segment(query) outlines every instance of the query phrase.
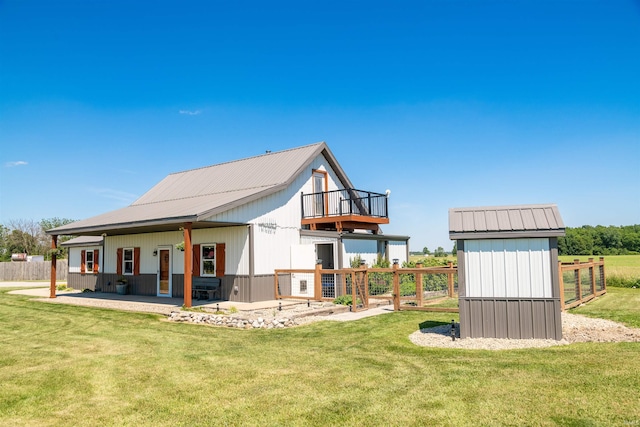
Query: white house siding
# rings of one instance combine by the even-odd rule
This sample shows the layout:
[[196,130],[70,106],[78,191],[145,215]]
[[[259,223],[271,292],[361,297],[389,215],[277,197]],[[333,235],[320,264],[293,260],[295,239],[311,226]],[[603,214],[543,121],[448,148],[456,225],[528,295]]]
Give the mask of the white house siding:
[[[140,247],[140,274],[156,274],[158,266],[157,256],[153,255],[154,250],[162,246],[172,246],[172,268],[173,274],[184,274],[184,252],[175,249],[175,245],[183,241],[183,234],[180,230],[171,232],[149,233],[132,235],[112,236],[105,237],[104,246],[104,272],[116,274],[116,260],[117,248],[129,248]],[[192,244],[211,243],[225,243],[225,275],[248,275],[248,233],[246,225],[237,227],[230,227],[192,230]]]
[[290,246],[299,244],[300,240],[299,231],[301,227],[301,193],[312,193],[312,170],[323,170],[328,172],[328,186],[330,191],[343,187],[338,185],[339,181],[323,155],[319,155],[287,188],[265,197],[211,217],[210,221],[217,221],[243,223],[251,223],[254,227],[254,271],[256,275],[272,274],[275,269],[290,269]]
[[69,247],[68,266],[68,273],[81,273],[81,250],[89,251],[100,250],[99,258],[94,261],[98,263],[99,271],[102,272],[103,270],[102,266],[100,266],[102,254],[102,248],[98,246],[89,246],[85,247]]
[[393,259],[398,259],[400,265],[408,261],[407,256],[407,245],[406,241],[389,241],[388,244],[389,260],[393,262]]
[[466,297],[497,298],[552,298],[551,264],[549,240],[545,238],[527,239],[503,239],[469,240],[465,242]]
[[343,239],[343,253],[344,267],[347,268],[351,267],[351,260],[355,259],[358,256],[365,261],[368,266],[372,266],[376,263],[378,254],[378,242],[374,240],[351,239],[353,240]]

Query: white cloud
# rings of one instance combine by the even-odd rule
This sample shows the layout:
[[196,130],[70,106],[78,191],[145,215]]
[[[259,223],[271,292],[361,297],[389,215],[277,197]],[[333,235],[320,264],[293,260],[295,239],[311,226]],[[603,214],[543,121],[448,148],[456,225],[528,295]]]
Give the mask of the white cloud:
[[12,167],[19,166],[23,166],[28,164],[28,162],[24,161],[12,161],[14,162],[9,162],[5,163],[5,167]]
[[201,110],[189,111],[191,110],[180,110],[179,113],[184,115],[188,115],[192,116],[201,114]]

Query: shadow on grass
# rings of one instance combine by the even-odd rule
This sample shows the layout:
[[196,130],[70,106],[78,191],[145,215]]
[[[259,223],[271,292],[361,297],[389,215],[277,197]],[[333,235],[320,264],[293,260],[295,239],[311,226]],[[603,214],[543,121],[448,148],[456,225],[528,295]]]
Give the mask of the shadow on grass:
[[451,324],[447,322],[437,321],[433,321],[429,320],[419,323],[419,326],[418,324],[419,329],[425,329],[432,328],[438,326]]

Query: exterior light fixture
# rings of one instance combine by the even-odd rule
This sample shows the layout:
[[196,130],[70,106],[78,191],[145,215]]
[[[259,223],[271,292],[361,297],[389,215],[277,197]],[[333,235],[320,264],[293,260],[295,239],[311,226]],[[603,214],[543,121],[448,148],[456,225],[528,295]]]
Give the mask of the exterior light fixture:
[[153,251],[153,256],[157,256],[158,252],[157,249]]

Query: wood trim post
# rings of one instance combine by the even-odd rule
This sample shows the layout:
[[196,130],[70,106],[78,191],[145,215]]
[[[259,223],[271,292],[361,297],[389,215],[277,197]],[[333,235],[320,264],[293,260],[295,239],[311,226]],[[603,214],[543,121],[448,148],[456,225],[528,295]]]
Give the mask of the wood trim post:
[[595,268],[594,264],[594,260],[593,258],[589,258],[588,260],[590,264],[589,268],[591,283],[591,294],[595,296],[597,294],[596,285]]
[[358,285],[356,282],[356,275],[354,271],[352,270],[350,274],[351,275],[351,279],[352,287],[351,285],[352,303],[352,311],[355,312],[357,311],[357,289]]
[[314,275],[314,299],[320,301],[322,298],[321,274],[322,263],[316,261]]
[[274,273],[274,297],[276,300],[280,299],[280,298],[278,290],[278,270],[275,270]]
[[[447,273],[448,289],[448,296],[451,298],[455,297],[454,296],[454,280],[453,271],[449,273]],[[452,270],[453,270],[453,262],[449,261],[451,262],[448,262],[448,268]]]
[[560,305],[561,311],[565,311],[565,298],[564,285],[563,276],[562,265],[562,261],[558,261],[559,284],[560,300]]
[[400,311],[400,299],[399,270],[398,272],[399,264],[396,262],[394,262],[393,267],[393,293],[394,311]]
[[[51,257],[50,278],[50,298],[56,298],[56,288],[57,266],[57,255],[53,252]],[[57,248],[57,240],[58,236],[53,234],[51,242],[51,249],[56,250]]]
[[605,270],[604,257],[600,257],[600,261],[602,264],[600,267],[600,271],[602,283],[602,287],[603,291],[606,291],[606,277]]
[[192,305],[192,271],[193,267],[192,232],[192,223],[184,223],[183,231],[184,245],[184,303],[185,307],[190,308]]
[[[423,291],[422,273],[421,271],[417,271],[415,275],[416,285],[416,292],[417,306],[422,308],[423,304],[423,297],[424,289]],[[415,268],[422,269],[423,265],[422,263],[417,263]]]

